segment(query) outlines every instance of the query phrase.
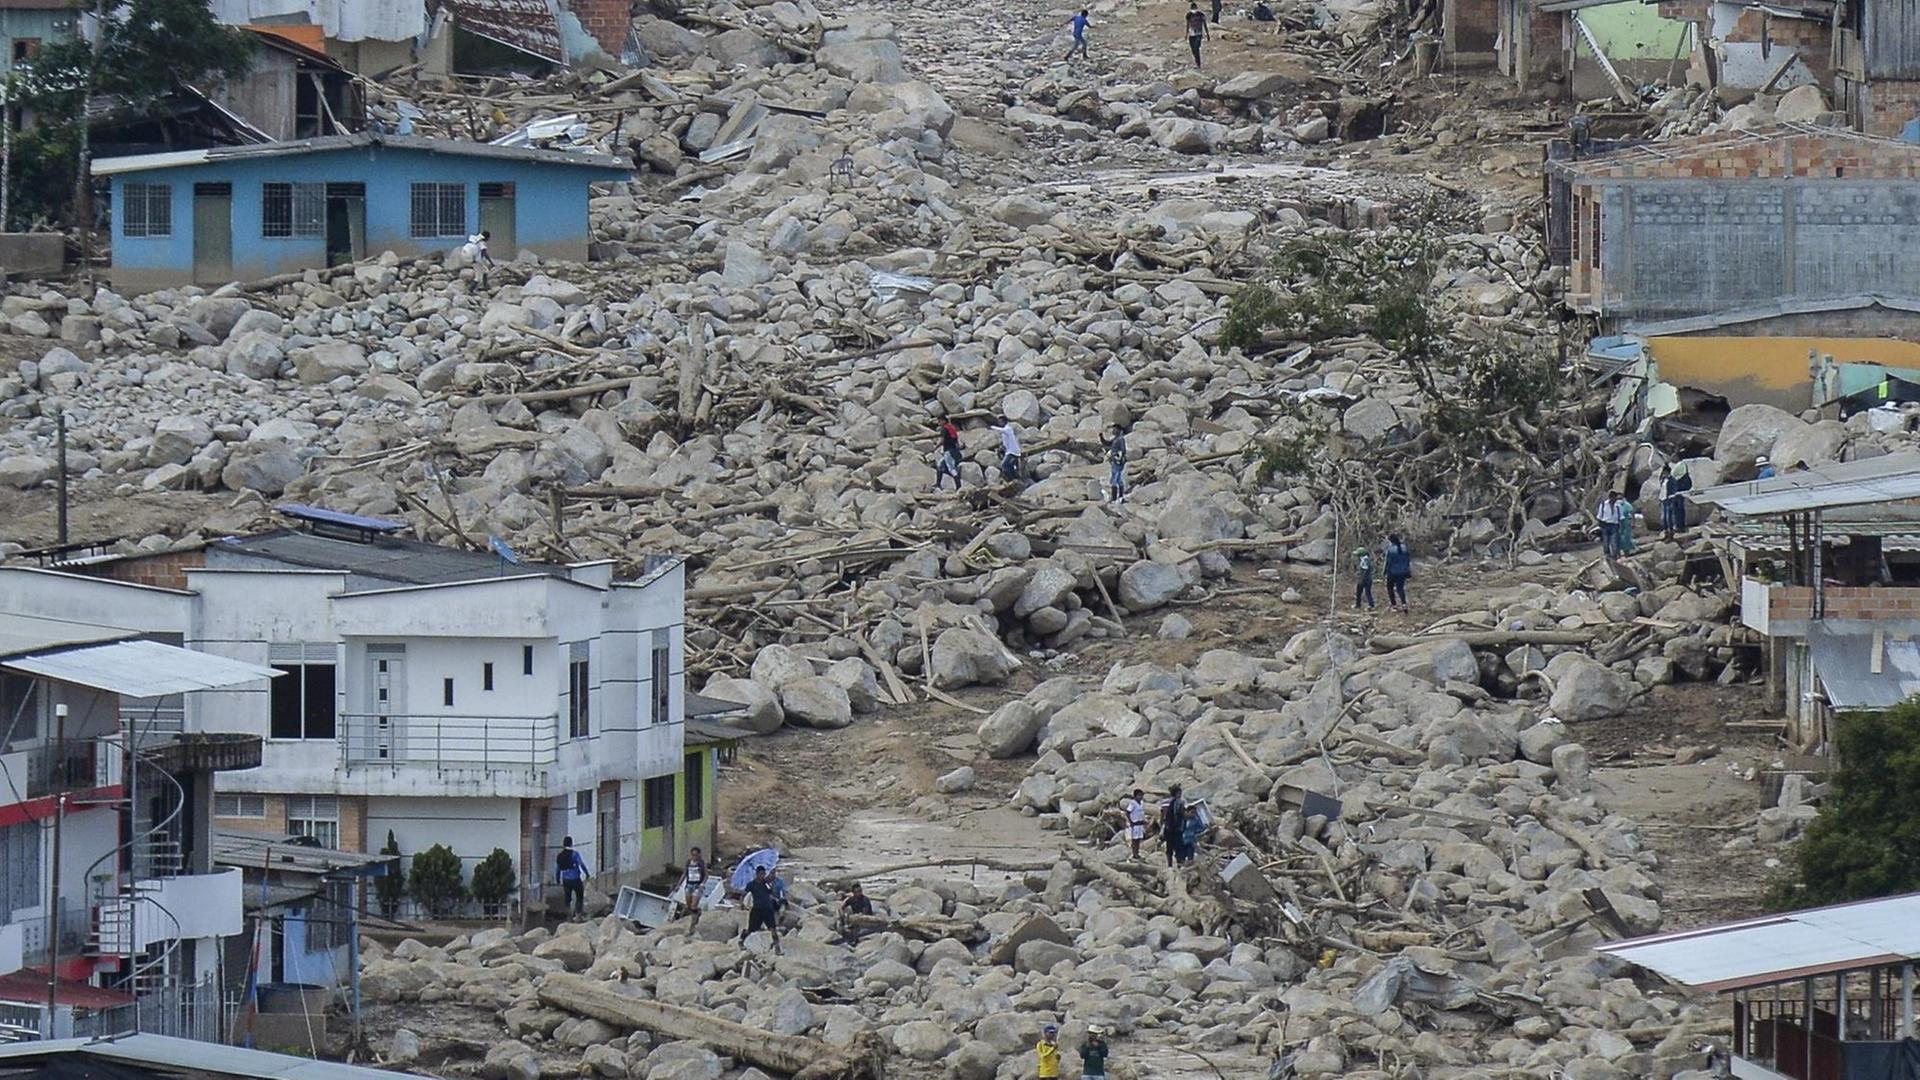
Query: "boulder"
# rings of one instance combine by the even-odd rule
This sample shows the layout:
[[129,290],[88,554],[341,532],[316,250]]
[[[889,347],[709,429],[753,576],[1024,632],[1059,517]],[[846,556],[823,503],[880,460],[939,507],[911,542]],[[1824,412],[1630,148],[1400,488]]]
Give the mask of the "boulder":
[[810,676],[786,683],[778,690],[779,702],[789,723],[820,729],[844,728],[852,722],[852,707],[846,688],[824,676]]
[[978,736],[983,751],[993,758],[1004,759],[1021,755],[1031,749],[1046,720],[1040,712],[1025,702],[1016,700],[1005,704],[983,720],[978,730]]
[[1631,699],[1634,683],[1582,653],[1567,653],[1557,657],[1548,665],[1547,673],[1554,686],[1547,708],[1563,722],[1582,722],[1616,715],[1625,710]]
[[1127,567],[1119,576],[1118,601],[1131,611],[1140,612],[1163,606],[1184,592],[1188,584],[1185,576],[1177,566],[1143,559]]
[[707,51],[722,68],[742,67],[763,69],[772,67],[784,59],[782,51],[771,42],[752,29],[739,28],[725,31],[708,39]]
[[955,1049],[961,1040],[946,1025],[930,1020],[912,1020],[893,1029],[892,1039],[895,1050],[909,1060],[925,1062],[937,1061]]
[[1231,77],[1217,84],[1214,90],[1216,96],[1250,101],[1263,99],[1290,87],[1295,80],[1286,75],[1270,72],[1249,71]]
[[937,134],[944,139],[951,133],[956,117],[954,109],[936,89],[925,82],[907,80],[866,82],[856,86],[848,96],[846,107],[849,111],[862,114],[878,114],[897,109],[914,125]]
[[358,343],[329,341],[317,345],[296,349],[291,352],[295,378],[304,384],[321,384],[342,376],[358,377],[366,373],[368,365],[364,349]]
[[1159,117],[1148,122],[1148,131],[1154,141],[1164,149],[1189,154],[1208,153],[1227,140],[1228,130],[1223,124],[1181,117]]
[[305,473],[305,466],[291,443],[282,439],[248,440],[233,447],[220,474],[221,483],[231,491],[251,490],[266,496],[277,496]]
[[879,704],[879,690],[878,677],[872,666],[862,659],[855,657],[848,657],[829,665],[824,676],[846,690],[854,712],[864,714],[876,711]]
[[1005,682],[1018,665],[998,638],[982,630],[956,627],[943,631],[931,646],[931,681],[936,688],[949,689],[974,685],[996,685]]
[[197,416],[176,415],[164,418],[156,424],[154,434],[146,455],[147,464],[154,466],[166,464],[185,464],[213,440],[212,430],[205,420]]
[[1782,123],[1813,123],[1829,110],[1824,95],[1818,86],[1813,84],[1803,84],[1784,93],[1775,109],[1775,119]]
[[975,781],[975,772],[970,766],[962,766],[936,778],[935,789],[940,794],[953,794],[971,789]]
[[637,37],[650,55],[662,58],[691,57],[704,55],[707,51],[708,39],[703,35],[672,21],[646,13],[633,21]]
[[810,661],[786,646],[775,644],[763,647],[755,657],[750,670],[753,681],[769,689],[777,691],[786,684],[806,678],[813,677],[816,673]]
[[753,680],[715,674],[701,692],[707,696],[726,701],[738,702],[746,706],[744,713],[730,714],[720,718],[727,724],[760,734],[767,734],[777,730],[785,723],[785,714],[774,691]]
[[1024,229],[1048,223],[1058,211],[1057,207],[1029,193],[1015,193],[1001,198],[993,204],[989,212],[994,219],[1018,229]]
[[885,39],[863,39],[823,45],[815,54],[815,63],[832,74],[859,83],[895,83],[907,80],[899,47],[894,41]]
[[1725,418],[1717,438],[1713,458],[1721,470],[1720,482],[1726,483],[1752,477],[1751,463],[1759,456],[1771,456],[1777,441],[1808,426],[1796,416],[1774,406],[1759,403],[1737,406]]
[[277,376],[286,358],[286,352],[278,333],[265,330],[252,330],[237,335],[226,344],[223,368],[229,374],[257,380],[273,379]]

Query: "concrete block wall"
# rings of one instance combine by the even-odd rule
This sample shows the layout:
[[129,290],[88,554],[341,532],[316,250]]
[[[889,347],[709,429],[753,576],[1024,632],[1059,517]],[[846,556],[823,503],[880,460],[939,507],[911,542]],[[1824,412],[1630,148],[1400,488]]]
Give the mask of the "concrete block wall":
[[1920,116],[1920,81],[1881,79],[1874,79],[1865,85],[1861,92],[1862,106],[1860,120],[1861,128],[1868,133],[1890,137],[1898,137],[1907,121]]

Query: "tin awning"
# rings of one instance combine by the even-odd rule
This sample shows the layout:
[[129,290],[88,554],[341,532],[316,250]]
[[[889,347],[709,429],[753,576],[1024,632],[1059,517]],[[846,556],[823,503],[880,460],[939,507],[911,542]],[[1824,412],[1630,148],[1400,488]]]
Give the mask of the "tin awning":
[[1870,901],[1815,909],[1606,944],[1596,949],[1657,973],[1678,984],[1702,990],[1721,991],[1796,981],[1815,975],[1920,959],[1920,892]]
[[132,697],[147,698],[233,687],[274,677],[280,673],[271,668],[151,641],[130,639],[7,658],[0,665],[6,669]]

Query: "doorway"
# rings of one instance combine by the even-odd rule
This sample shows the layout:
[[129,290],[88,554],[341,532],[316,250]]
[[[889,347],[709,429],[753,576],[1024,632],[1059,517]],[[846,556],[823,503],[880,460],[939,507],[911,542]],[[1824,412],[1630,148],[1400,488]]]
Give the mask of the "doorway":
[[230,183],[195,183],[194,188],[193,283],[205,285],[222,285],[233,281],[232,252],[232,196]]
[[621,867],[619,817],[620,785],[616,780],[600,784],[597,799],[597,872],[603,875],[608,883],[618,883]]
[[365,185],[361,183],[327,183],[326,188],[325,226],[326,230],[326,265],[332,267],[358,261],[365,257],[365,228],[366,218]]
[[511,182],[491,182],[479,184],[479,231],[490,234],[488,250],[494,261],[504,261],[513,258],[517,253],[516,228],[517,219],[515,185]]
[[405,760],[409,749],[404,729],[397,734],[394,729],[404,723],[405,697],[405,645],[368,645],[367,651],[369,699],[368,703],[369,729],[360,735],[360,745],[350,747],[364,760]]

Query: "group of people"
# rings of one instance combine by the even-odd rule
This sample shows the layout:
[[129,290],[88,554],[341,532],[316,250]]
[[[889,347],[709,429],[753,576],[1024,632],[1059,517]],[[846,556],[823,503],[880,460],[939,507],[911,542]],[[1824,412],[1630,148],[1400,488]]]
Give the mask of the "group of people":
[[[1222,16],[1223,0],[1210,0],[1211,18],[1199,8],[1197,0],[1191,0],[1185,16],[1185,28],[1188,45],[1197,70],[1202,66],[1202,48],[1211,38],[1211,25],[1219,25]],[[1091,26],[1089,11],[1083,8],[1069,20],[1071,42],[1065,58],[1071,61],[1076,55],[1086,59],[1090,56],[1087,33]],[[1272,8],[1262,0],[1254,9],[1253,17],[1260,21],[1274,21]]]
[[[942,490],[947,479],[951,478],[956,492],[962,488],[961,466],[962,452],[960,430],[949,416],[938,423],[940,444],[935,456],[935,491]],[[1125,431],[1114,427],[1103,438],[1104,451],[1109,467],[1108,499],[1112,502],[1123,501],[1127,492],[1127,475],[1128,449]],[[1018,429],[1014,421],[1010,420],[990,428],[1001,437],[1000,476],[1004,482],[1018,482],[1026,477],[1025,460]]]
[[[1192,862],[1207,825],[1197,806],[1186,801],[1178,784],[1170,788],[1168,800],[1161,807],[1159,828],[1169,866],[1186,865]],[[1133,858],[1139,858],[1142,844],[1147,838],[1148,810],[1144,790],[1137,788],[1121,804],[1127,822],[1126,833]]]
[[[780,917],[790,904],[789,886],[776,867],[757,866],[752,879],[739,891],[748,908],[748,921],[739,939],[744,943],[751,934],[764,929],[771,934],[775,950],[780,950]],[[700,846],[695,846],[690,849],[682,880],[682,906],[690,917],[690,929],[697,929],[710,877],[709,865]]]
[[[1082,1080],[1106,1080],[1109,1050],[1103,1027],[1090,1025],[1079,1051],[1082,1065],[1081,1074]],[[1063,1075],[1058,1025],[1048,1024],[1043,1027],[1036,1049],[1036,1077],[1040,1080],[1057,1080]]]
[[[1604,556],[1610,558],[1634,554],[1634,521],[1637,511],[1621,491],[1610,490],[1601,499],[1593,514],[1599,529]],[[1686,493],[1693,488],[1692,480],[1685,468],[1663,464],[1658,480],[1659,518],[1663,539],[1669,540],[1687,528]],[[1756,460],[1757,479],[1767,479],[1773,475],[1773,467],[1763,455]]]
[[[1409,548],[1398,533],[1390,534],[1383,553],[1390,608],[1404,611],[1408,610],[1406,585],[1412,574],[1411,554]],[[1373,591],[1374,558],[1370,548],[1361,545],[1355,553],[1356,566],[1354,607],[1359,610],[1363,602],[1369,611],[1376,608]]]

